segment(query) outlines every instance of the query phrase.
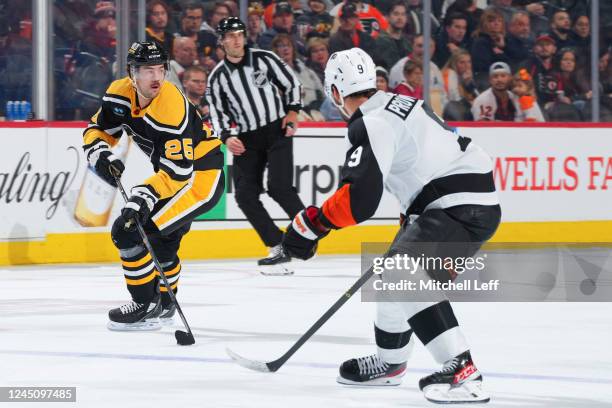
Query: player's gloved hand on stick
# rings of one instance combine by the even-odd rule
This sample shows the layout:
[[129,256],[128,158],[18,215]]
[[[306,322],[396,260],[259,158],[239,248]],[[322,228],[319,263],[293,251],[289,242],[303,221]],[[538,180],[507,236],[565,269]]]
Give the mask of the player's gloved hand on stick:
[[149,218],[149,216],[154,206],[159,199],[155,191],[150,187],[143,185],[139,185],[132,188],[130,198],[121,211],[121,215],[126,221],[124,228],[127,231],[132,231],[136,229],[136,220],[144,225]]
[[[120,158],[114,155],[109,146],[105,143],[101,142],[94,146],[88,153],[88,161],[98,175],[108,183],[117,188],[117,184],[114,175],[115,173],[119,179],[126,168]],[[114,172],[111,172],[111,165],[114,170]]]
[[288,227],[282,242],[283,248],[292,256],[304,260],[311,258],[316,252],[318,240],[324,237],[329,233],[329,229],[322,224],[319,218],[320,208],[313,206],[309,206],[296,215],[292,222]]

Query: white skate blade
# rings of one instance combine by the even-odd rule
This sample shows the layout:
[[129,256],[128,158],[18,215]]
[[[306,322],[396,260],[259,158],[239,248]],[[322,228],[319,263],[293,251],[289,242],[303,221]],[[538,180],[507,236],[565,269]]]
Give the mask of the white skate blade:
[[392,386],[397,386],[401,385],[403,375],[404,374],[392,377],[383,377],[363,382],[358,382],[349,380],[338,375],[336,381],[340,384],[354,386],[361,386],[366,387],[375,386],[379,387]]
[[480,381],[468,381],[456,387],[452,387],[447,384],[433,384],[428,386],[423,389],[424,395],[427,400],[431,402],[440,404],[471,403],[486,403],[490,401],[490,396],[482,390],[481,383]]
[[162,325],[159,320],[160,319],[155,318],[153,319],[148,319],[144,322],[130,323],[121,323],[110,321],[107,323],[107,328],[112,331],[153,331],[162,329]]
[[258,269],[261,274],[265,276],[286,276],[293,275],[294,271],[286,264],[275,264],[277,265],[262,266],[258,266]]

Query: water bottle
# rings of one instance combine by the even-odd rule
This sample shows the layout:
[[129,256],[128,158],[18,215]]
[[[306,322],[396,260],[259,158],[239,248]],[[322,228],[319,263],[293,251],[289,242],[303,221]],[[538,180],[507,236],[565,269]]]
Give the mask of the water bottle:
[[14,115],[15,117],[15,111],[14,113],[15,105],[14,101],[8,101],[6,104],[6,119],[7,121],[11,121],[15,120]]
[[24,111],[25,109],[25,115],[24,119],[27,120],[33,119],[33,116],[31,110],[31,104],[29,101],[25,101],[25,106]]
[[18,116],[18,120],[23,121],[25,121],[27,117],[26,108],[26,101],[22,101],[24,100],[18,102],[18,110],[17,108]]

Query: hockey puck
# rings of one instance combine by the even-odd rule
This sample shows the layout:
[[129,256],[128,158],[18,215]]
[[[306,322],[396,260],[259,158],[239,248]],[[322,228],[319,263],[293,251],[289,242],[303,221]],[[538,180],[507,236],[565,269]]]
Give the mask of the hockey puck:
[[184,331],[179,330],[175,330],[175,336],[178,345],[182,345],[184,346],[189,345],[193,345],[195,342],[193,335]]

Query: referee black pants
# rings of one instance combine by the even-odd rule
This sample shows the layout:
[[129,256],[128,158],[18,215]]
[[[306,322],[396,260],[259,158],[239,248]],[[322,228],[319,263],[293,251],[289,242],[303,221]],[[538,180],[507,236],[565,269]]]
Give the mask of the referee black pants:
[[237,203],[266,246],[271,247],[278,245],[282,241],[283,233],[275,224],[259,198],[260,194],[264,191],[263,180],[264,171],[267,166],[267,194],[278,203],[291,220],[304,206],[293,184],[293,138],[284,136],[284,131],[281,126],[281,119],[254,131],[242,133],[238,137],[243,143],[246,150],[242,155],[233,157],[233,178],[235,189],[235,198]]

